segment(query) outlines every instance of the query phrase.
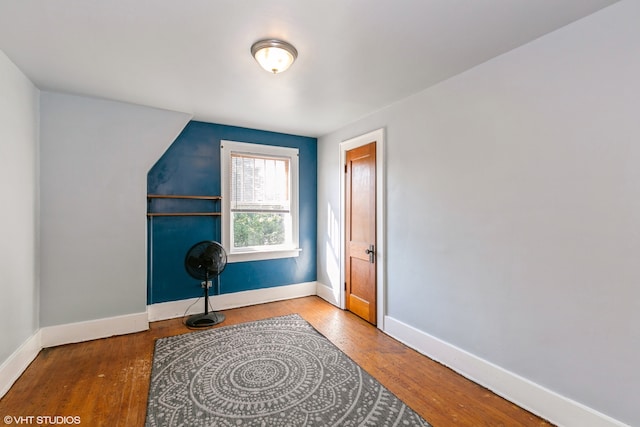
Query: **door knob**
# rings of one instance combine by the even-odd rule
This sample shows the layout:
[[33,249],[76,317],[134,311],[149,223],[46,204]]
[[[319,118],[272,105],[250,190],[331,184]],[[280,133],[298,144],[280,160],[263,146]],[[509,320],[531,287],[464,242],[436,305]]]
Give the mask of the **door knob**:
[[365,250],[365,253],[369,255],[369,261],[370,263],[374,263],[375,261],[375,248],[373,244],[371,244],[368,249]]

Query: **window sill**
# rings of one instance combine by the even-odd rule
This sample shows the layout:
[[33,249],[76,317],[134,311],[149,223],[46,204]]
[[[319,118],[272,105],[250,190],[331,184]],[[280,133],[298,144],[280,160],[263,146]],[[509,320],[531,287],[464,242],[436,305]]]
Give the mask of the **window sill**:
[[292,249],[268,251],[253,251],[230,253],[227,256],[227,262],[230,263],[252,261],[276,259],[289,258],[298,257],[302,249],[298,248],[296,249]]

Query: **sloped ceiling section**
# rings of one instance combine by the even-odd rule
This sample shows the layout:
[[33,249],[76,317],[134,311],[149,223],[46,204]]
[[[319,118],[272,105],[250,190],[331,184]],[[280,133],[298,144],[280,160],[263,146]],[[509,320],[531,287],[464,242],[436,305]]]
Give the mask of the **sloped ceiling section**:
[[[279,0],[238,2],[234,0],[192,0],[185,2],[170,0],[36,0],[0,1],[0,48],[41,89],[88,95],[193,114],[195,119],[312,136],[322,135],[613,3],[608,0],[407,0],[399,3],[385,0],[329,0],[317,1]],[[268,37],[282,38],[296,45],[300,58],[287,73],[272,76],[257,65],[248,51],[253,41]]]

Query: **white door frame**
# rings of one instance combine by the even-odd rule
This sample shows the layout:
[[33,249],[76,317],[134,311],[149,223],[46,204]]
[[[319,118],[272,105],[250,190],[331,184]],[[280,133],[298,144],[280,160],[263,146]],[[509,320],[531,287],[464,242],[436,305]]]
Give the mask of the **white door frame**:
[[340,307],[344,310],[346,306],[345,287],[345,265],[346,243],[345,218],[346,206],[346,175],[344,171],[346,164],[346,153],[350,150],[376,141],[376,264],[376,280],[377,284],[376,297],[377,327],[384,331],[384,320],[386,313],[386,249],[385,232],[386,228],[385,213],[385,177],[384,140],[385,136],[384,127],[371,132],[340,142],[340,166],[342,177],[340,181],[340,239],[341,244],[340,267]]

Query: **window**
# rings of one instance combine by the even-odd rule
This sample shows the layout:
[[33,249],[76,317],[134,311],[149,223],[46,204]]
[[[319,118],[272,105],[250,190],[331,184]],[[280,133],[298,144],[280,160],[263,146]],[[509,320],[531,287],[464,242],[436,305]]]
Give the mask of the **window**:
[[298,256],[298,150],[292,148],[225,141],[221,141],[222,208],[222,243],[228,253],[229,262],[290,257]]

